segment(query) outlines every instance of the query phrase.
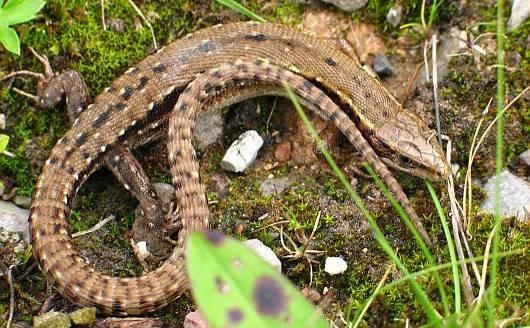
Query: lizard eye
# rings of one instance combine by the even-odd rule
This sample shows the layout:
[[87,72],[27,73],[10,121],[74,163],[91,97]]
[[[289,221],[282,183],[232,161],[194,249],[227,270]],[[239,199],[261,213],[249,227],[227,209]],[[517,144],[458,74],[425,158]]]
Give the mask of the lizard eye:
[[400,162],[407,165],[411,165],[412,164],[412,160],[408,157],[403,156],[399,156],[401,157],[399,158]]

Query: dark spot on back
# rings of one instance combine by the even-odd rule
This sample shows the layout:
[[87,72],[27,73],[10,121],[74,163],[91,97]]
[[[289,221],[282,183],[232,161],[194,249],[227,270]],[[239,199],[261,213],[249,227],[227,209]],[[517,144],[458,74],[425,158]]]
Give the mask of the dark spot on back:
[[165,65],[161,63],[158,64],[152,68],[152,71],[156,74],[158,74],[164,72],[166,69]]
[[204,91],[206,94],[210,93],[210,92],[212,89],[212,85],[208,82],[206,82],[203,87]]
[[326,64],[330,65],[331,66],[337,66],[337,63],[330,57],[329,57],[325,59]]
[[129,100],[132,94],[132,88],[129,86],[125,86],[123,91],[122,98],[125,100]]
[[60,229],[60,225],[58,224],[54,224],[53,229],[54,233],[57,234],[58,234]]
[[182,111],[184,111],[188,109],[188,103],[185,102],[181,102],[179,107],[178,109]]
[[74,167],[70,166],[67,171],[68,173],[68,174],[72,175],[76,172],[75,171]]
[[220,232],[213,230],[206,230],[205,233],[204,232],[206,238],[213,244],[217,246],[221,245],[225,238],[225,236]]
[[199,51],[204,52],[209,52],[215,49],[215,45],[210,41],[206,41],[208,42],[201,43],[198,47]]
[[371,94],[369,92],[365,91],[364,95],[366,99],[367,97],[367,99],[371,98]]
[[86,142],[87,137],[85,133],[82,133],[75,137],[75,142],[77,146],[80,146]]
[[241,310],[237,308],[232,308],[234,309],[230,309],[228,313],[228,318],[231,324],[237,324],[241,322],[243,318],[243,314]]
[[279,314],[287,308],[287,298],[282,287],[278,281],[271,277],[267,276],[258,277],[253,289],[253,299],[258,313],[264,315],[271,316],[275,316]]
[[111,86],[107,88],[107,92],[110,93],[112,93],[116,91],[116,88],[112,86]]
[[245,39],[255,41],[261,42],[266,40],[267,39],[265,35],[261,33],[259,34],[249,34],[245,36]]
[[107,120],[109,115],[109,111],[104,111],[95,119],[92,125],[95,128],[100,128]]
[[57,158],[55,157],[50,157],[49,159],[49,163],[51,164],[55,164],[57,162]]
[[122,313],[123,313],[125,309],[124,310],[121,303],[122,302],[118,300],[114,300],[112,304],[112,312],[117,314]]
[[116,109],[118,111],[120,111],[124,109],[125,108],[125,104],[123,102],[119,102],[117,103],[113,106],[115,110]]
[[214,70],[213,72],[212,70],[211,76],[218,78],[221,78],[222,76],[221,72],[218,70]]
[[303,86],[308,90],[311,90],[314,86],[310,81],[306,80],[303,82]]
[[150,79],[146,76],[142,76],[139,80],[139,82],[137,86],[138,91],[139,90],[142,90],[147,84],[149,80]]
[[383,117],[388,118],[389,116],[389,115],[388,111],[384,110],[382,112]]

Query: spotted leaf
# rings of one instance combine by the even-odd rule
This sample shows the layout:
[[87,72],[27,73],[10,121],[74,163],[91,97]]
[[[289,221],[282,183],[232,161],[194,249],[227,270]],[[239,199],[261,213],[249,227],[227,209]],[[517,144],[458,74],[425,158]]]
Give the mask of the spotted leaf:
[[210,327],[320,327],[328,327],[327,323],[320,315],[289,281],[268,265],[258,256],[241,243],[218,232],[208,231],[204,233],[193,232],[188,239],[187,250],[187,268],[195,300],[209,323]]

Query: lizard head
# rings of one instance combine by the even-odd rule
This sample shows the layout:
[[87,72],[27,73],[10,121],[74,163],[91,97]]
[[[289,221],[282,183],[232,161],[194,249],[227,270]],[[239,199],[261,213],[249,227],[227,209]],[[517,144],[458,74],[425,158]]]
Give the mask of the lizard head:
[[374,136],[372,138],[372,143],[382,158],[383,162],[389,166],[416,176],[433,180],[441,180],[447,178],[451,171],[441,146],[437,139],[435,132],[429,128],[423,120],[414,114],[405,110],[401,110],[391,119],[376,129]]

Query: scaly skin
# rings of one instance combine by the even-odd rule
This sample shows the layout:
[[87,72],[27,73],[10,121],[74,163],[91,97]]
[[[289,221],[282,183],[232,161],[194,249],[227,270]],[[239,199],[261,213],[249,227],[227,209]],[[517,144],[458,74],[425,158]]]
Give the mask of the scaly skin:
[[[385,156],[401,156],[412,161],[415,174],[435,178],[444,178],[450,173],[440,146],[423,121],[414,115],[406,112],[396,100],[334,42],[315,38],[289,28],[272,24],[240,23],[206,29],[171,44],[127,71],[94,100],[94,104],[81,113],[73,127],[54,148],[36,184],[30,216],[30,230],[35,256],[46,276],[53,281],[59,293],[76,303],[96,306],[104,314],[123,315],[140,314],[166,305],[174,299],[186,288],[183,249],[179,246],[162,266],[142,277],[130,278],[109,277],[93,270],[73,247],[67,224],[72,199],[89,174],[101,165],[110,153],[121,147],[133,148],[152,139],[166,127],[169,115],[181,93],[196,78],[217,67],[240,60],[249,63],[263,62],[265,69],[261,75],[256,72],[255,80],[275,77],[270,75],[273,69],[294,71],[293,86],[300,97],[320,110],[332,103],[328,98],[323,104],[315,103],[326,95],[313,99],[315,91],[297,88],[296,78],[305,79],[316,84],[329,95],[340,100],[338,105],[354,118],[359,128],[375,149]],[[208,215],[204,195],[196,186],[200,185],[196,168],[192,171],[180,171],[176,186],[179,194],[180,210],[186,214],[178,241],[181,247],[188,231],[206,226]],[[419,220],[397,183],[387,171],[382,175],[419,226]],[[271,81],[263,81],[264,85],[232,86],[238,91],[249,96],[274,92],[266,84]],[[352,124],[340,126],[348,121],[340,110],[329,117],[344,132],[356,127]],[[352,140],[360,150],[366,145],[356,135]],[[364,152],[370,162],[377,163],[377,154]],[[392,128],[405,131],[396,135],[404,140],[394,140],[395,131],[380,131]],[[194,160],[192,154],[185,154],[186,158],[182,165],[189,165]],[[45,92],[41,97],[42,103],[57,94]],[[178,135],[176,140],[185,140],[188,135]],[[376,169],[385,171],[384,165],[378,165]],[[211,89],[206,82],[201,88]],[[172,165],[178,163],[173,156]]]

